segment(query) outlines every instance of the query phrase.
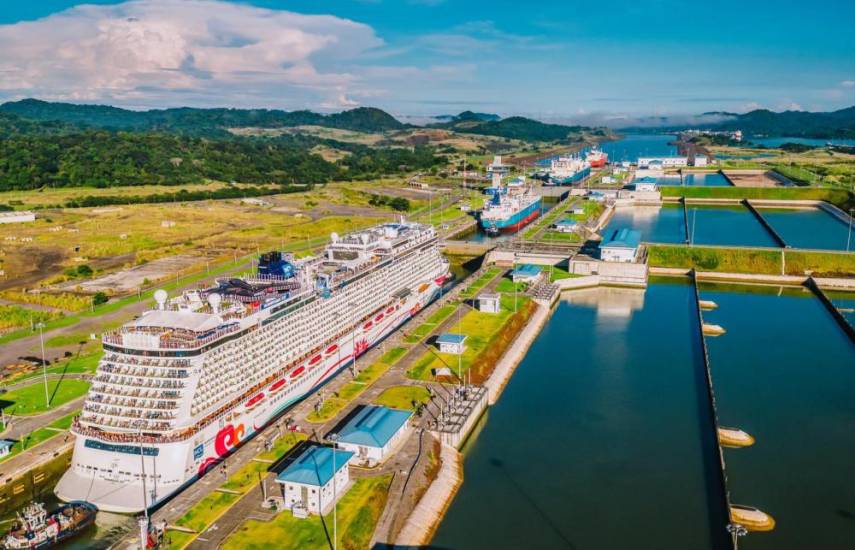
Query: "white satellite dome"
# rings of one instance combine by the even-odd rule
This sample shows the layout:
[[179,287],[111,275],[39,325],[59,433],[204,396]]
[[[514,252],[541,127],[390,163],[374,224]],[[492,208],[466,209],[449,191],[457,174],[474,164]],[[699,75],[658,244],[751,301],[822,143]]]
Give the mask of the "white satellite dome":
[[154,298],[158,305],[160,309],[164,309],[164,306],[168,298],[168,295],[166,291],[162,289],[159,289],[154,292]]

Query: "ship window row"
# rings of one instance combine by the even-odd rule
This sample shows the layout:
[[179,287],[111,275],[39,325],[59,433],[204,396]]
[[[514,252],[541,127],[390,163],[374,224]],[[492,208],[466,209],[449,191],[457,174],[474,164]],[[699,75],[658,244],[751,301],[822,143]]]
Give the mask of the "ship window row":
[[127,388],[152,389],[174,389],[178,390],[186,388],[186,383],[180,381],[168,379],[149,379],[140,377],[109,374],[98,374],[93,379],[94,382]]
[[153,398],[130,398],[110,396],[98,393],[93,393],[86,402],[83,409],[95,411],[103,411],[107,406],[116,407],[138,409],[161,410],[176,410],[179,408],[177,403],[169,398],[157,400]]
[[120,386],[100,384],[92,386],[91,391],[102,394],[120,397],[139,398],[150,399],[154,398],[159,399],[181,399],[181,391],[174,389],[127,389]]

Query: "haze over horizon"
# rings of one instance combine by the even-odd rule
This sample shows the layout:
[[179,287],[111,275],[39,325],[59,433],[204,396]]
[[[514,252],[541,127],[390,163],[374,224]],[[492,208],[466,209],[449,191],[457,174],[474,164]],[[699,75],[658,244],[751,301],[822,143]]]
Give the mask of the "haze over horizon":
[[754,109],[828,111],[855,105],[855,3],[828,2],[809,10],[795,1],[742,3],[727,0],[712,8],[669,0],[643,5],[625,0],[601,3],[541,2],[532,10],[520,11],[518,3],[444,0],[333,0],[326,2],[267,0],[228,1],[212,0],[97,0],[83,4],[74,0],[48,0],[5,7],[0,17],[0,102],[35,96],[43,100],[106,104],[135,109],[175,107],[255,107],[333,111],[360,106],[375,106],[401,117],[418,117],[472,110],[588,124],[626,124],[656,115],[691,123],[694,115],[709,111],[745,112]]

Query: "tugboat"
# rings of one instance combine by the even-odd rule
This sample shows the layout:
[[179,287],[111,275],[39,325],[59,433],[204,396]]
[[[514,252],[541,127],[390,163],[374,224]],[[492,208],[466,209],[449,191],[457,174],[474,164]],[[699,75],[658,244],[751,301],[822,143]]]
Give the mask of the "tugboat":
[[98,509],[88,502],[78,501],[72,501],[60,507],[50,515],[47,514],[42,503],[32,502],[24,508],[23,513],[18,513],[16,522],[3,541],[3,548],[7,550],[15,550],[19,549],[36,550],[50,548],[77,535],[94,523]]

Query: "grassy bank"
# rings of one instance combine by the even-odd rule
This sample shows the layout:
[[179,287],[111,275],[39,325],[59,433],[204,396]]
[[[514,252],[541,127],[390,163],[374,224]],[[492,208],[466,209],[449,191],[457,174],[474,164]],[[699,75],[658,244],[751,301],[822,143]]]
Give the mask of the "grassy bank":
[[22,452],[61,434],[64,434],[69,429],[73,419],[80,411],[76,411],[66,416],[58,419],[49,424],[30,433],[21,439],[15,442],[9,454],[0,459],[1,463]]
[[[42,413],[47,411],[44,383],[35,382],[32,384],[9,392],[0,396],[0,402],[6,413],[21,416],[28,416]],[[89,389],[90,384],[87,380],[73,379],[49,379],[47,383],[50,406],[55,408],[84,395]]]
[[[738,248],[702,247],[651,245],[648,249],[650,266],[659,267],[695,269],[702,271],[773,275],[782,275],[782,251]],[[785,274],[802,276],[811,273],[816,276],[850,276],[855,274],[855,254],[785,250],[784,257]]]
[[[248,520],[222,544],[224,549],[244,550],[267,549],[273,547],[281,549],[324,550],[333,547],[330,541],[332,517],[322,518],[312,514],[308,519],[295,519],[288,511],[279,514],[271,521]],[[385,506],[390,475],[358,479],[341,499],[337,505],[338,547],[350,550],[368,548],[375,527]]]
[[420,386],[408,386],[394,386],[386,389],[375,399],[374,403],[380,405],[397,409],[406,409],[415,410],[419,405],[427,403],[430,399],[430,394],[426,387]]
[[426,337],[439,325],[455,312],[457,308],[457,302],[452,302],[441,307],[432,314],[419,326],[405,337],[404,341],[408,343],[417,343]]
[[845,210],[855,206],[855,196],[850,192],[843,189],[812,187],[740,187],[666,186],[661,186],[660,190],[663,197],[680,197],[700,199],[754,199],[777,200],[817,200],[829,202]]

